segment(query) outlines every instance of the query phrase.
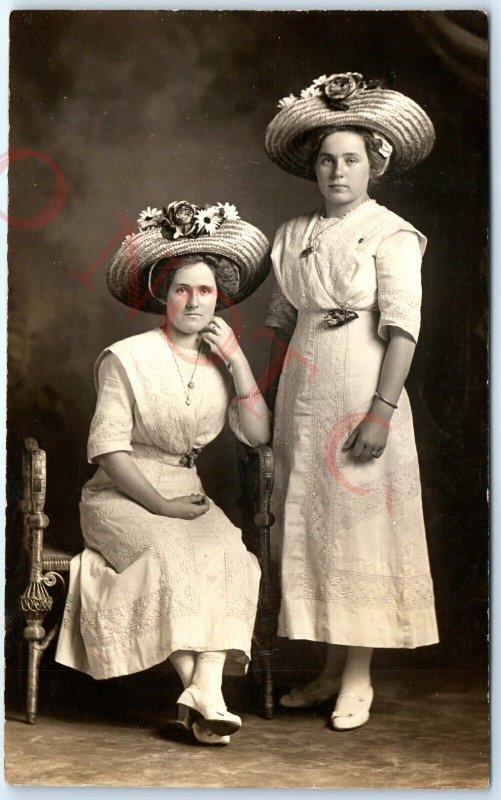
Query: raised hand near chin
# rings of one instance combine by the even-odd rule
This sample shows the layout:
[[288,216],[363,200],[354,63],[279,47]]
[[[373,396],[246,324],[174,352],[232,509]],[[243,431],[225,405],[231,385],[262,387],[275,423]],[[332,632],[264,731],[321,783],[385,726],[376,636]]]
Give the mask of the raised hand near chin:
[[206,327],[201,331],[201,335],[204,341],[208,343],[212,351],[227,364],[230,364],[241,352],[239,343],[231,327],[222,318],[214,316]]

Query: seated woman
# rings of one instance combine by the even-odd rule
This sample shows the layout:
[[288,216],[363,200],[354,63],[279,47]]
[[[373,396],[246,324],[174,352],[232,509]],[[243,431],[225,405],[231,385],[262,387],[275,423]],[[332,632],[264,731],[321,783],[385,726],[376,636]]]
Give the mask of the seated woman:
[[270,441],[270,416],[247,361],[230,326],[214,310],[241,301],[255,290],[269,271],[269,243],[259,230],[239,218],[235,207],[224,203],[205,210],[183,201],[160,211],[147,209],[138,220],[140,232],[125,239],[107,271],[107,287],[120,302],[143,311],[165,315],[162,326],[118,342],[105,349],[96,362],[95,375],[98,397],[88,442],[88,459],[100,467],[83,489],[80,507],[85,550],[72,560],[69,591],[55,660],[101,679],[138,672],[170,658],[185,687],[178,701],[178,719],[200,742],[225,745],[242,724],[240,718],[227,710],[222,693],[222,673],[245,673],[249,660],[260,575],[257,559],[243,545],[240,532],[205,494],[195,466],[198,453],[222,431],[227,413],[235,435],[252,447]]

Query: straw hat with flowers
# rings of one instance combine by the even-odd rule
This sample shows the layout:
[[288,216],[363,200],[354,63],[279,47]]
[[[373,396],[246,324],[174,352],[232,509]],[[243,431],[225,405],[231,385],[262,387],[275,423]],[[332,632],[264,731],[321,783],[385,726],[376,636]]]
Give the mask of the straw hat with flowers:
[[435,139],[434,127],[426,112],[415,102],[404,94],[384,87],[381,81],[366,81],[360,73],[350,72],[319,77],[308,87],[302,90],[299,97],[292,94],[279,101],[280,110],[267,127],[265,141],[265,150],[273,162],[286,171],[309,180],[317,180],[307,142],[316,129],[354,127],[367,129],[392,145],[389,169],[395,172],[401,172],[418,164],[431,152]]
[[259,229],[241,219],[234,205],[227,203],[220,203],[205,208],[183,200],[170,203],[161,210],[149,207],[141,213],[138,222],[139,232],[126,237],[113,258],[107,272],[107,286],[112,295],[124,304],[147,312],[161,314],[165,313],[165,299],[155,297],[153,271],[158,263],[170,258],[170,266],[175,266],[176,257],[191,254],[204,254],[222,257],[229,260],[235,267],[235,280],[231,280],[231,288],[225,291],[226,297],[219,303],[219,307],[240,302],[254,292],[267,276],[271,265],[269,258],[269,241]]

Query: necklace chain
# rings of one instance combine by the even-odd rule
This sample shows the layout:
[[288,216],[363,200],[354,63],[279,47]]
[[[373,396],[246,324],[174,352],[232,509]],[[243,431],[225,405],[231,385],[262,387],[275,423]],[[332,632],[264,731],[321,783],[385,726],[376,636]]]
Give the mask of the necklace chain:
[[339,221],[343,219],[350,214],[368,202],[372,199],[370,197],[366,197],[365,199],[347,211],[340,217],[326,217],[326,207],[324,207],[323,214],[318,218],[324,220],[330,219]]
[[169,346],[171,352],[182,384],[185,397],[185,401],[187,406],[191,405],[190,391],[195,388],[195,384],[193,380],[198,364],[200,352],[202,345],[202,340],[201,340],[197,350],[197,355],[195,365],[189,381],[186,388],[184,381],[174,350],[175,347],[168,336],[162,328],[160,328],[160,332],[166,342]]
[[306,257],[312,254],[315,250],[319,239],[328,232],[332,228],[329,226],[317,233],[318,224],[321,220],[325,221],[329,220],[333,222],[339,222],[366,203],[372,199],[368,198],[363,201],[340,217],[336,217],[330,218],[325,216],[326,209],[324,207],[324,214],[318,217],[308,239],[308,243],[305,249],[300,253],[301,257]]

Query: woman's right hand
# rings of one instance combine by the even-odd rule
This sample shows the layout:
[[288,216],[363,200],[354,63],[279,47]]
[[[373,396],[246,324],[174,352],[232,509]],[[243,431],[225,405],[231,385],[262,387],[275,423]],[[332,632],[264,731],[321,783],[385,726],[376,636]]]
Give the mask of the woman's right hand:
[[206,496],[202,494],[189,494],[191,495],[173,498],[165,501],[165,510],[164,515],[170,517],[191,520],[195,519],[206,513],[209,509],[209,502]]

